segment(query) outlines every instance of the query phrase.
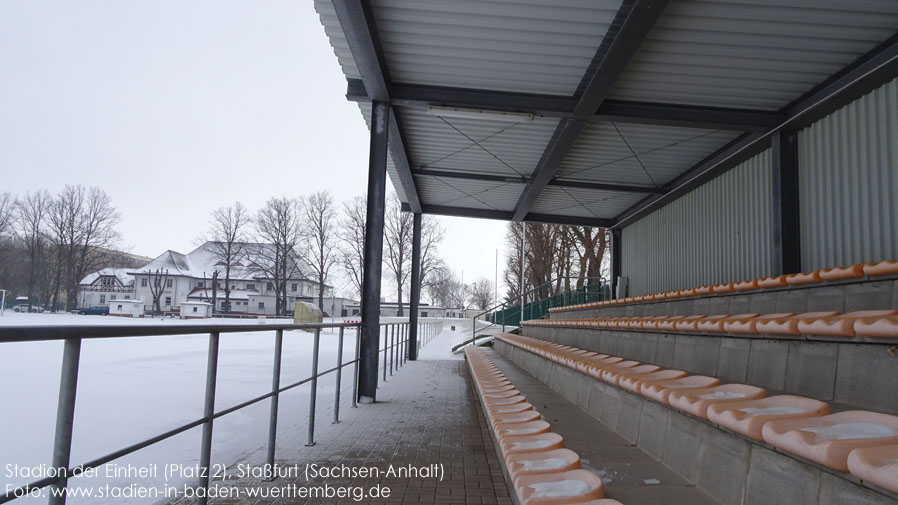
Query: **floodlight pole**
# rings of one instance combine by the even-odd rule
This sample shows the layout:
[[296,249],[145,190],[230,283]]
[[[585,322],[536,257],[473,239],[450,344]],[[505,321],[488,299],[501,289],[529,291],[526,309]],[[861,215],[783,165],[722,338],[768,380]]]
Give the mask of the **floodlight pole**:
[[362,321],[360,340],[358,399],[359,403],[373,403],[376,399],[378,364],[382,267],[386,177],[388,145],[388,131],[390,108],[388,102],[376,101],[372,103],[371,120],[367,204],[364,250],[364,259],[361,310]]
[[417,359],[417,345],[418,335],[417,331],[421,285],[421,257],[422,213],[414,213],[413,218],[413,237],[412,250],[411,293],[409,323],[409,332],[408,359],[413,361]]

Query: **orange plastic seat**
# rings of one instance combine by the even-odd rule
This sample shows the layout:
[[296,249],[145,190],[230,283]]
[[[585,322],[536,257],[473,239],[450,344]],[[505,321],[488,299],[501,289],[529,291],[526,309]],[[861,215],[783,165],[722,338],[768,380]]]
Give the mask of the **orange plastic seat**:
[[695,291],[696,295],[712,294],[713,290],[712,286],[708,285],[706,286],[695,287]]
[[563,448],[541,452],[509,454],[505,459],[509,474],[513,482],[519,476],[536,474],[559,473],[580,468],[581,460],[577,453],[569,449]]
[[771,421],[764,425],[762,432],[764,440],[777,448],[800,456],[839,471],[848,471],[847,461],[849,453],[856,448],[898,443],[898,417],[874,412],[862,411],[848,411],[819,417]]
[[673,329],[681,331],[695,331],[696,329],[697,322],[708,316],[704,315],[691,315],[677,320],[673,322]]
[[659,381],[645,381],[640,387],[640,394],[665,404],[669,404],[669,396],[673,391],[680,390],[690,390],[701,389],[720,385],[721,381],[715,377],[695,375],[697,376],[689,376],[678,379]]
[[513,413],[495,414],[489,416],[495,425],[505,425],[529,422],[539,420],[541,416],[536,410],[530,410]]
[[563,448],[564,444],[563,439],[559,434],[551,432],[528,435],[512,435],[504,437],[500,442],[501,452],[506,456],[513,454],[517,454],[539,452]]
[[854,326],[854,331],[857,336],[884,338],[898,338],[898,316],[885,316],[881,317],[862,318],[855,321]]
[[767,314],[748,318],[734,319],[728,320],[724,322],[724,330],[730,333],[758,333],[757,323],[770,320],[787,318],[797,315],[794,313],[776,313],[772,314]]
[[525,402],[520,402],[515,404],[494,406],[490,405],[487,406],[488,415],[492,416],[498,414],[508,414],[524,412],[534,409],[531,403]]
[[852,450],[849,454],[847,462],[849,472],[856,477],[893,492],[898,493],[898,444],[859,448]]
[[484,400],[488,407],[490,406],[507,405],[523,402],[525,401],[525,397],[519,394],[509,397],[488,400]]
[[864,264],[863,267],[864,274],[869,276],[892,275],[898,274],[898,261],[892,260],[883,260],[885,261],[873,262]]
[[619,368],[610,367],[604,370],[601,376],[602,380],[611,384],[618,385],[622,377],[631,377],[645,375],[649,373],[655,372],[660,370],[660,367],[656,365],[641,364],[636,366]]
[[819,283],[822,281],[819,269],[814,271],[791,274],[786,276],[786,283],[789,285],[801,285],[815,283]]
[[711,286],[714,293],[726,293],[735,291],[734,287],[734,283],[730,282],[731,283],[724,283]]
[[808,319],[801,320],[798,325],[798,329],[801,334],[835,336],[852,337],[855,335],[854,326],[856,321],[860,319],[898,315],[898,310],[871,310],[869,311],[859,311],[847,313],[836,316]]
[[841,280],[844,279],[860,278],[864,276],[863,264],[855,264],[847,267],[836,267],[820,270],[820,276],[822,280],[827,281]]
[[789,395],[781,395],[754,400],[722,403],[710,405],[707,411],[707,420],[733,431],[758,440],[762,440],[762,428],[768,421],[782,419],[790,419],[822,416],[829,414],[830,409],[827,403],[813,399]]
[[678,291],[680,297],[686,297],[695,296],[695,288],[689,288],[691,289],[687,289],[679,290],[679,293]]
[[829,311],[827,312],[812,312],[804,313],[787,317],[776,318],[760,321],[756,324],[756,328],[759,333],[767,334],[790,335],[799,335],[800,333],[798,326],[801,321],[805,319],[814,319],[824,317],[831,317],[841,314],[837,311]]
[[758,279],[757,284],[759,288],[769,288],[787,286],[785,275],[771,277]]
[[540,420],[523,423],[516,423],[497,426],[495,432],[497,437],[500,441],[507,436],[533,435],[543,433],[548,433],[551,429],[548,422]]
[[505,385],[499,384],[493,385],[481,385],[479,389],[485,393],[495,393],[508,391],[517,389],[513,385],[509,384]]
[[558,505],[582,503],[591,500],[597,500],[604,497],[604,489],[602,479],[595,474],[585,470],[579,469],[560,473],[536,475],[527,475],[519,477],[515,483],[515,488],[522,505]]
[[763,389],[755,386],[740,384],[727,384],[703,389],[680,391],[672,391],[669,396],[668,403],[673,407],[701,418],[707,418],[707,411],[710,406],[717,404],[758,399],[765,397],[767,392]]
[[618,386],[635,393],[639,393],[643,383],[654,381],[662,381],[682,378],[687,376],[686,371],[671,369],[666,369],[642,375],[628,376],[622,376],[618,382]]
[[485,393],[481,396],[486,400],[507,398],[519,395],[520,393],[516,390],[509,391],[500,392],[492,393]]
[[662,323],[667,323],[671,321],[683,318],[685,316],[659,316],[650,318],[643,323],[642,328],[645,329],[653,329],[655,330],[659,329]]
[[734,283],[733,287],[734,291],[743,291],[754,290],[759,288],[758,279],[754,279],[752,280],[742,281]]
[[743,319],[747,319],[759,316],[759,314],[742,314],[719,316],[709,316],[703,319],[698,320],[696,326],[698,331],[705,332],[724,332],[725,324],[729,321],[735,321]]

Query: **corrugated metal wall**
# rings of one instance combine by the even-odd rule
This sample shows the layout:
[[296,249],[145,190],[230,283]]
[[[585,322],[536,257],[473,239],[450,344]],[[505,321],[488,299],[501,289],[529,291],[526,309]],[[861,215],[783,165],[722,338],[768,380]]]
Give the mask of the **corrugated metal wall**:
[[772,186],[771,153],[768,149],[622,230],[622,272],[629,280],[629,294],[634,295],[687,288],[714,283],[735,281],[770,275],[772,270],[772,217],[771,206]]
[[808,270],[864,262],[898,258],[898,137],[898,78],[799,132],[799,155],[802,268]]

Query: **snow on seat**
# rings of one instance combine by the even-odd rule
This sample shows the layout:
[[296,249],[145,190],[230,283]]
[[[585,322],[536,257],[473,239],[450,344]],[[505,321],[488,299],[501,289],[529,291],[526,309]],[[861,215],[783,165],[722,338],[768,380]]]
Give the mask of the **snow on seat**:
[[491,416],[498,414],[507,414],[518,413],[533,410],[533,406],[527,402],[521,402],[509,405],[487,405],[488,414]]
[[604,497],[604,487],[601,479],[594,473],[581,469],[558,473],[533,475],[525,475],[518,478],[515,487],[523,505],[557,505],[581,503],[591,500],[596,500]]
[[856,320],[854,326],[856,336],[882,338],[898,338],[898,316],[887,316],[864,318]]
[[892,260],[884,260],[884,261],[868,263],[863,265],[863,270],[865,274],[869,276],[892,275],[898,274],[898,261]]
[[541,452],[510,454],[505,459],[509,474],[514,482],[519,477],[525,475],[556,473],[579,469],[581,465],[580,455],[569,449],[561,448]]
[[859,448],[852,450],[849,454],[847,462],[849,472],[856,477],[893,492],[898,493],[898,444],[885,445]]
[[500,425],[523,423],[538,420],[540,419],[540,414],[534,410],[529,410],[520,412],[500,414],[491,414],[489,415],[494,425]]
[[836,316],[841,313],[837,311],[827,311],[825,312],[811,312],[788,316],[762,320],[757,322],[756,327],[758,332],[764,334],[787,335],[798,335],[801,333],[798,328],[799,324],[802,320]]
[[524,395],[516,394],[518,395],[503,398],[483,399],[487,406],[510,405],[526,401]]
[[898,310],[870,310],[866,311],[857,311],[829,317],[814,318],[801,320],[798,324],[798,329],[801,334],[853,337],[855,336],[855,332],[854,328],[855,322],[861,319],[885,317],[886,316],[898,315]]
[[687,376],[686,371],[671,369],[666,369],[642,375],[621,376],[617,385],[627,390],[635,393],[639,393],[642,384],[647,382],[658,381],[663,381],[682,378]]
[[542,452],[555,449],[559,449],[564,447],[564,441],[560,434],[551,432],[526,435],[510,435],[503,438],[500,442],[501,450],[504,456],[515,454],[538,452]]
[[780,419],[789,419],[824,416],[830,412],[828,403],[808,398],[790,395],[780,395],[755,400],[719,403],[710,405],[707,410],[707,419],[711,422],[730,430],[757,440],[763,440],[762,428],[768,421]]
[[794,313],[774,313],[745,318],[736,318],[728,320],[724,322],[724,330],[729,333],[759,333],[757,326],[760,323],[772,320],[788,318],[797,315]]
[[699,321],[709,316],[705,315],[691,315],[678,320],[673,321],[673,327],[664,327],[660,329],[663,329],[685,331],[696,331],[698,321]]
[[734,283],[733,287],[735,291],[746,291],[759,289],[758,283],[759,279],[752,279],[750,280],[740,281]]
[[765,288],[782,287],[787,285],[785,275],[779,275],[781,276],[776,276],[764,278],[759,278],[757,284],[759,288]]
[[495,430],[497,437],[500,441],[507,436],[530,435],[543,433],[547,433],[550,431],[550,427],[549,423],[543,420],[539,420],[522,423],[508,424],[497,426]]
[[727,384],[703,389],[691,390],[676,390],[671,392],[668,399],[669,404],[673,407],[701,418],[707,418],[707,410],[711,405],[738,401],[759,399],[766,396],[766,391],[759,387],[742,384]]
[[849,411],[818,417],[769,421],[762,429],[763,440],[778,448],[839,471],[848,471],[847,461],[850,451],[862,447],[898,443],[898,417],[879,413],[864,411]]
[[660,367],[656,365],[642,364],[636,366],[619,368],[612,366],[602,371],[601,379],[606,382],[617,385],[622,377],[631,377],[645,375],[649,373],[655,372],[660,370]]
[[514,386],[510,384],[504,384],[500,383],[498,384],[492,384],[482,385],[479,389],[485,393],[496,393],[508,391],[515,390]]
[[703,319],[697,320],[696,326],[698,331],[707,332],[725,332],[725,323],[730,322],[757,317],[761,314],[754,313],[749,314],[741,314],[718,316],[709,316]]
[[864,277],[863,264],[855,264],[847,267],[836,267],[820,270],[820,276],[822,280],[827,281],[861,278]]
[[508,391],[493,393],[484,393],[483,396],[484,399],[498,399],[507,398],[515,396],[519,394],[516,389],[512,391]]
[[695,375],[677,379],[657,381],[644,381],[640,386],[640,394],[665,404],[669,404],[669,397],[670,393],[676,390],[692,390],[706,388],[716,386],[720,384],[721,380],[715,377]]

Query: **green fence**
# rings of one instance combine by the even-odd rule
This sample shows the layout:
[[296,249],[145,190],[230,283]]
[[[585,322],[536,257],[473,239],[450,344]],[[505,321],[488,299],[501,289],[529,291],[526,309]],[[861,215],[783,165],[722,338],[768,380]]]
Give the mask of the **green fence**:
[[[538,319],[547,316],[550,308],[600,301],[610,298],[610,286],[604,283],[596,283],[567,292],[560,293],[543,299],[524,304],[523,309],[523,316],[524,320]],[[521,306],[520,305],[497,311],[487,315],[486,320],[496,324],[514,326],[520,326],[521,318]]]

